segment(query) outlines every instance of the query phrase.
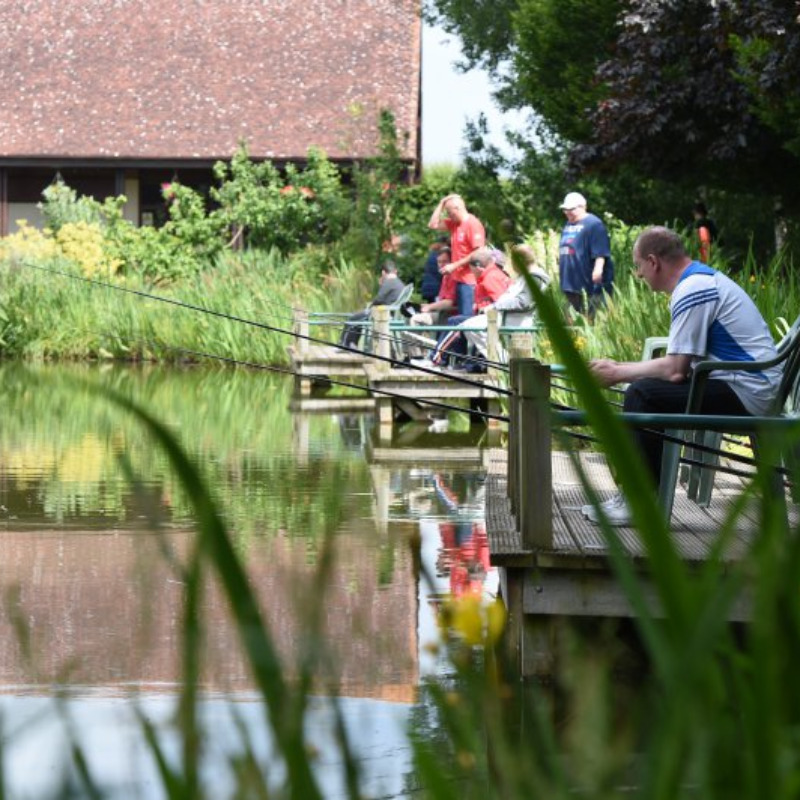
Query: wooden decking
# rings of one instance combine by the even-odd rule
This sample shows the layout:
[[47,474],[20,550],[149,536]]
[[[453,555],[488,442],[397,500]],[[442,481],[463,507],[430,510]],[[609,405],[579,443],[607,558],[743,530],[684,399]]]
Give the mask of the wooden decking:
[[[581,512],[581,508],[588,500],[578,475],[567,453],[555,452],[552,457],[553,475],[553,549],[523,550],[506,492],[506,474],[507,452],[497,449],[491,451],[487,476],[487,530],[490,542],[492,564],[499,566],[534,566],[575,564],[587,569],[604,569],[608,556],[608,550],[599,527],[588,521]],[[701,562],[708,559],[710,551],[735,499],[741,494],[744,485],[741,478],[721,474],[717,477],[712,504],[706,509],[687,499],[684,489],[678,488],[671,521],[672,534],[679,554],[686,562]],[[736,561],[745,553],[758,527],[756,513],[746,511],[736,518],[735,534],[723,555],[723,560]],[[585,470],[602,501],[617,490],[602,454],[583,453],[580,457]],[[632,528],[618,528],[629,557],[646,565],[646,553],[638,533]],[[797,517],[797,509],[790,505],[790,517]]]
[[[361,402],[377,409],[381,440],[385,442],[391,438],[394,421],[399,416],[419,421],[430,421],[432,417],[441,417],[445,412],[425,401],[445,402],[468,400],[465,412],[481,404],[493,414],[499,414],[501,393],[495,390],[501,386],[501,378],[492,374],[474,375],[444,368],[436,371],[428,371],[412,367],[399,367],[366,354],[343,351],[331,345],[306,344],[288,348],[293,370],[296,376],[296,389],[293,407],[304,410],[332,408],[335,388],[329,381],[338,379],[364,386],[371,394]],[[323,402],[316,402],[312,395],[314,385],[326,385],[330,388]],[[342,401],[342,408],[351,408],[355,405],[351,399]],[[492,420],[489,427],[496,427]]]
[[332,345],[312,344],[307,344],[303,347],[298,347],[291,345],[287,348],[293,371],[296,375],[309,378],[340,377],[364,377],[364,366],[371,360],[369,354],[353,352],[339,349]]
[[[550,548],[523,549],[507,495],[507,453],[502,450],[491,450],[486,483],[486,521],[491,563],[499,568],[502,595],[508,614],[509,648],[522,676],[548,677],[554,673],[560,620],[567,617],[630,617],[636,615],[612,569],[609,550],[600,528],[586,520],[580,509],[588,500],[577,472],[566,452],[552,453],[553,540]],[[735,499],[740,498],[744,485],[741,478],[719,474],[709,508],[704,508],[689,500],[681,487],[677,490],[670,528],[677,552],[689,567],[709,561]],[[658,617],[662,613],[655,588],[650,582],[646,550],[638,531],[632,528],[616,528],[622,544],[640,576],[640,582],[652,613]],[[721,557],[722,571],[744,558],[760,528],[756,509],[746,509],[735,516],[734,531]],[[584,470],[602,500],[617,489],[602,455],[584,452],[580,457]],[[748,590],[743,590],[729,611],[730,622],[746,622],[751,618],[752,606]],[[791,524],[797,523],[798,508],[787,502]]]

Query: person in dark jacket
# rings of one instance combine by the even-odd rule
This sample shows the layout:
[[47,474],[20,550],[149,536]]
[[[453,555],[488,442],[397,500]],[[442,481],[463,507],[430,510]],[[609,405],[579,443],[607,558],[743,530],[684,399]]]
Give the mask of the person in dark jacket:
[[439,294],[442,278],[438,262],[438,256],[442,249],[449,241],[449,237],[445,236],[441,236],[431,244],[427,259],[423,269],[423,274],[420,289],[420,294],[423,300],[427,303],[434,302]]
[[391,259],[382,263],[378,292],[365,309],[350,315],[343,329],[340,339],[340,344],[351,347],[357,347],[360,340],[363,326],[356,323],[362,323],[371,316],[371,309],[376,306],[391,305],[398,300],[405,286],[398,276],[396,264]]

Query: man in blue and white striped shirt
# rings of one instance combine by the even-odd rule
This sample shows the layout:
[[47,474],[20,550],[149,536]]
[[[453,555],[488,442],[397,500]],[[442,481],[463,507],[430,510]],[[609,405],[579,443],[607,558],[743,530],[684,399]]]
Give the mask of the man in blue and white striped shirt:
[[[723,274],[689,257],[680,236],[665,227],[651,227],[642,232],[634,245],[633,256],[638,275],[655,291],[670,294],[671,322],[666,355],[649,361],[621,362],[605,359],[593,361],[590,368],[603,386],[629,382],[625,396],[624,411],[640,413],[680,413],[686,410],[690,386],[689,377],[694,364],[702,360],[764,361],[777,356],[774,342],[767,325],[754,303],[742,288]],[[700,411],[707,414],[760,415],[767,411],[776,394],[783,367],[779,365],[760,372],[728,371],[711,372]],[[657,487],[660,476],[663,439],[656,434],[637,429],[634,434]],[[623,495],[619,494],[603,505],[611,524],[630,524],[630,514]],[[586,505],[582,511],[593,521],[598,521],[597,509]]]

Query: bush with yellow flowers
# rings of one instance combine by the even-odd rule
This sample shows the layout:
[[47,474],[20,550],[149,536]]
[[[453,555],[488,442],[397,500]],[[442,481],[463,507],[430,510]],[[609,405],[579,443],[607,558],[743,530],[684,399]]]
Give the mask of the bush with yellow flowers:
[[59,248],[52,235],[48,229],[41,230],[32,226],[25,220],[17,220],[18,230],[0,240],[0,260],[12,263],[20,263],[28,261],[36,262],[51,259],[59,255]]
[[115,275],[122,263],[120,259],[114,258],[109,254],[105,237],[103,231],[97,223],[83,221],[65,223],[60,227],[55,237],[60,253],[66,258],[80,267],[82,272],[87,277],[108,276]]
[[0,240],[0,261],[6,261],[10,263],[39,263],[58,258],[65,258],[78,266],[86,277],[107,276],[116,274],[122,263],[120,259],[114,257],[110,254],[108,242],[100,225],[93,222],[80,221],[64,223],[55,234],[50,228],[38,229],[30,225],[24,220],[18,220],[18,230]]

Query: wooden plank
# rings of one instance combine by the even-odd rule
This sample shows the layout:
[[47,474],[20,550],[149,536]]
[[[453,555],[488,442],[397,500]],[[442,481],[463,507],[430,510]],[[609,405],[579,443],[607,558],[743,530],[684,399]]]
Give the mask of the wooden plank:
[[[570,563],[577,569],[603,569],[608,556],[608,549],[601,528],[586,520],[580,509],[588,501],[575,470],[566,453],[553,453],[554,494],[554,541],[552,550],[527,550],[522,547],[507,500],[503,471],[508,459],[499,451],[491,451],[489,463],[492,491],[487,494],[487,527],[490,537],[490,549],[495,564],[528,562],[533,554],[538,565],[549,567]],[[703,509],[687,499],[684,490],[678,489],[671,525],[672,534],[677,551],[686,562],[695,563],[708,559],[717,540],[724,513],[732,501],[724,486],[714,495],[711,509]],[[616,490],[603,457],[595,453],[581,453],[581,462],[589,478],[597,489],[601,502]],[[746,556],[752,539],[758,529],[748,516],[736,521],[736,532],[721,557],[724,562],[732,563]],[[632,528],[619,527],[616,531],[628,554],[634,561],[645,561],[648,555],[638,532]],[[792,509],[793,516],[797,516],[797,509]]]
[[[522,606],[525,614],[567,616],[608,617],[634,617],[634,610],[614,574],[582,571],[539,570],[526,572],[524,582]],[[744,590],[732,605],[729,616],[729,621],[744,622],[751,620],[752,602],[750,593]],[[640,583],[649,610],[656,617],[664,616],[656,589],[646,576],[641,575]]]
[[439,448],[435,449],[427,448],[388,448],[372,447],[370,451],[370,460],[379,463],[446,464],[451,465],[455,463],[474,464],[482,463],[483,452],[477,447],[451,448]]
[[304,397],[295,397],[290,400],[289,407],[291,411],[306,413],[335,413],[362,412],[374,410],[375,406],[375,399],[371,397],[326,397],[322,398]]

